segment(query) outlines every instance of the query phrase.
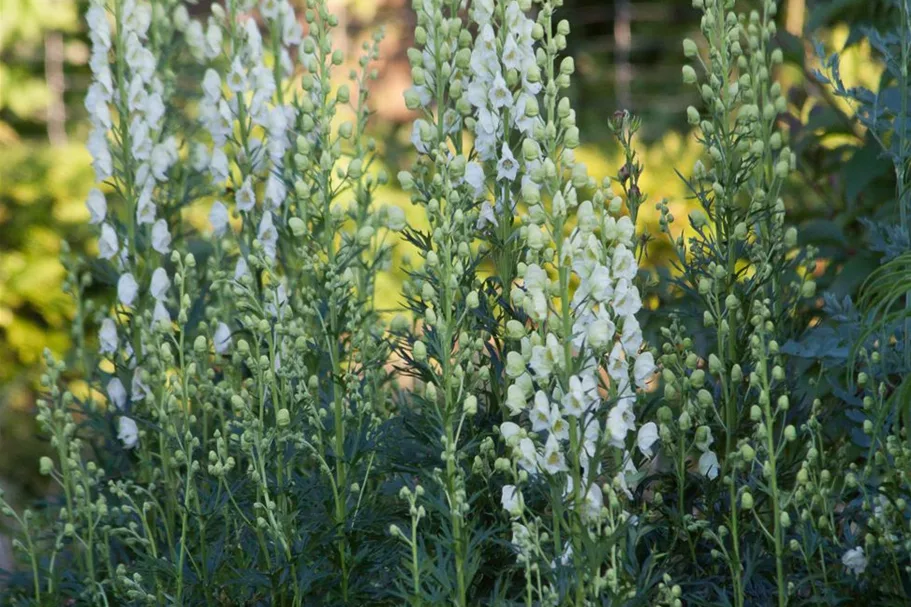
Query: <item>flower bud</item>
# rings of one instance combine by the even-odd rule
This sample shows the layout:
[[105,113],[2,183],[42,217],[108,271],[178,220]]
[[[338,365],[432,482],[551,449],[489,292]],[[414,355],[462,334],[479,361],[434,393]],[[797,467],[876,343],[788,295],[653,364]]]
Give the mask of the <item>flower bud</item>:
[[689,65],[684,65],[682,69],[683,82],[686,84],[693,84],[697,81],[697,76],[695,71],[693,67]]
[[421,341],[416,341],[413,346],[413,352],[412,352],[414,360],[418,362],[424,362],[427,358],[427,349],[425,344]]
[[683,49],[685,57],[690,58],[695,57],[698,53],[698,48],[695,42],[688,38],[683,39]]
[[276,423],[279,428],[284,428],[290,425],[290,414],[287,408],[282,408],[277,412],[276,419]]

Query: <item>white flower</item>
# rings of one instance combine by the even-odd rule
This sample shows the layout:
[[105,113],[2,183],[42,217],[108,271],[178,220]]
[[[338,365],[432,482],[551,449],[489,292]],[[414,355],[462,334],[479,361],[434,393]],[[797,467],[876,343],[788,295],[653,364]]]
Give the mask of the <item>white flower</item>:
[[99,249],[99,256],[103,259],[110,259],[117,255],[119,248],[119,244],[116,232],[110,224],[104,223],[101,229],[101,236],[98,243]]
[[98,188],[92,188],[89,193],[86,202],[86,206],[90,214],[90,218],[89,223],[96,224],[103,222],[106,216],[107,210],[106,199],[103,193]]
[[532,430],[535,432],[542,432],[549,429],[551,418],[551,409],[549,400],[545,392],[540,390],[535,394],[534,405],[529,417],[532,424]]
[[600,515],[603,504],[603,494],[600,486],[596,483],[592,483],[585,496],[585,507],[586,505],[585,515],[591,520],[596,520]]
[[160,325],[158,324],[170,325],[171,321],[170,315],[167,309],[161,301],[157,301],[153,311],[153,325]]
[[610,377],[616,382],[621,383],[625,381],[628,383],[628,363],[621,344],[617,341],[614,345],[608,357],[607,372]]
[[514,485],[504,485],[502,489],[501,500],[502,507],[513,517],[518,518],[521,514],[524,505],[522,495]]
[[425,140],[425,134],[430,134],[430,127],[428,123],[422,119],[419,119],[414,122],[410,140],[419,153],[427,153],[429,149]]
[[500,109],[508,105],[512,104],[513,98],[501,73],[497,73],[488,90],[488,99],[492,107],[496,109]]
[[615,286],[614,295],[611,304],[614,311],[618,316],[626,317],[636,314],[641,309],[642,305],[640,295],[636,286],[631,284],[627,279],[620,279]]
[[153,224],[151,236],[152,248],[163,255],[166,255],[170,250],[171,236],[169,232],[167,222],[163,219],[159,219]]
[[537,466],[536,461],[538,456],[533,441],[528,438],[521,438],[518,443],[517,450],[519,456],[517,462],[520,467],[531,474],[537,474]]
[[520,385],[516,384],[511,384],[507,390],[506,406],[512,416],[519,415],[525,410],[526,400],[524,391]]
[[229,224],[229,217],[227,207],[220,201],[216,199],[211,208],[208,217],[215,236],[220,237],[226,232]]
[[122,382],[119,378],[115,377],[107,383],[107,393],[111,403],[119,410],[123,410],[126,404],[127,394]]
[[552,434],[549,437],[545,446],[544,454],[539,457],[539,461],[541,468],[551,474],[556,474],[560,472],[564,472],[568,470],[564,455],[561,450],[559,442],[556,436]]
[[613,283],[610,270],[606,266],[598,264],[593,270],[589,278],[589,286],[591,294],[594,300],[601,303],[609,301],[614,295]]
[[490,202],[485,200],[480,207],[479,217],[477,223],[477,229],[481,230],[488,224],[495,226],[499,226],[494,209]]
[[106,130],[102,128],[96,128],[91,131],[87,141],[87,148],[93,160],[92,164],[96,175],[96,181],[102,182],[111,177],[113,173],[113,161],[106,136]]
[[249,270],[248,265],[244,257],[239,257],[235,268],[234,277],[234,281],[240,281],[243,276],[249,276]]
[[498,172],[497,179],[501,180],[505,179],[513,182],[516,178],[519,166],[512,152],[505,141],[502,145],[500,160],[497,165]]
[[605,318],[598,318],[589,323],[587,329],[586,336],[589,347],[599,351],[605,348],[613,338],[616,328],[610,320]]
[[637,436],[637,446],[645,457],[651,457],[653,453],[652,448],[657,441],[659,437],[657,425],[653,422],[649,422],[640,427]]
[[154,185],[151,180],[142,187],[138,199],[136,213],[136,220],[138,224],[152,224],[156,221],[157,209],[152,199]]
[[118,434],[118,438],[124,445],[125,449],[131,449],[135,447],[138,442],[138,428],[136,422],[129,417],[121,416],[119,420]]
[[280,176],[271,171],[267,180],[265,192],[265,201],[274,209],[280,208],[284,202],[287,194],[287,189],[283,180]]
[[246,89],[246,75],[240,57],[236,56],[232,63],[230,71],[227,77],[227,83],[229,88],[235,93],[240,93]]
[[478,163],[473,161],[466,164],[464,180],[471,186],[474,197],[477,198],[481,198],[486,191],[485,177],[483,167]]
[[205,35],[205,54],[208,59],[213,59],[219,56],[222,51],[222,44],[223,36],[222,31],[218,24],[210,17],[207,29]]
[[635,415],[630,399],[623,398],[611,409],[608,415],[607,425],[607,429],[610,434],[610,443],[614,446],[621,448],[625,445],[625,440],[628,432],[635,429]]
[[151,295],[159,302],[165,300],[167,297],[167,292],[171,285],[171,283],[166,271],[164,268],[159,267],[152,274],[150,290]]
[[569,425],[563,418],[558,405],[554,404],[551,408],[549,419],[549,424],[548,431],[559,440],[569,440]]
[[206,98],[208,101],[215,102],[221,98],[222,88],[222,83],[218,72],[211,68],[208,68],[205,73],[202,84],[202,88]]
[[720,466],[716,454],[712,451],[705,451],[700,457],[698,461],[698,467],[700,474],[711,480],[715,479],[718,475]]
[[219,322],[214,333],[213,338],[215,350],[218,354],[226,354],[230,348],[231,344],[231,331],[228,325],[222,322]]
[[118,299],[124,306],[131,306],[138,292],[139,285],[131,273],[124,273],[119,277],[117,287]]
[[230,171],[227,156],[225,152],[220,147],[216,147],[213,151],[211,160],[210,169],[213,179],[216,183],[220,183],[226,181],[230,175]]
[[635,233],[635,227],[630,218],[626,216],[622,216],[616,223],[617,231],[617,238],[619,242],[627,246],[631,245],[633,237]]
[[842,562],[846,569],[857,577],[858,576],[864,573],[867,565],[867,559],[864,553],[863,547],[856,547],[845,552],[842,558]]
[[386,207],[386,219],[385,224],[388,229],[397,232],[402,230],[408,225],[404,211],[400,207],[391,205]]
[[521,428],[516,423],[507,421],[502,423],[500,426],[500,433],[504,441],[507,445],[511,444],[513,438],[519,438],[521,432]]
[[151,394],[151,389],[141,380],[141,370],[137,367],[134,371],[131,383],[131,401],[142,401],[147,395]]
[[235,197],[235,202],[238,209],[242,211],[248,211],[252,209],[256,202],[255,196],[252,185],[251,177],[247,176],[242,185],[237,191]]
[[590,408],[597,402],[597,387],[596,382],[593,376],[589,375],[582,379],[577,375],[572,375],[569,381],[569,391],[563,396],[562,403],[566,414],[573,417],[579,418]]
[[543,345],[532,347],[532,352],[529,364],[539,381],[546,381],[552,372],[554,367],[554,361],[549,348]]
[[643,342],[643,338],[641,328],[638,321],[635,316],[630,315],[624,318],[621,335],[621,343],[625,352],[629,355],[634,355],[639,349]]
[[633,370],[636,385],[641,389],[644,389],[654,373],[656,369],[654,358],[651,352],[646,351],[639,355],[636,359]]
[[113,320],[109,318],[105,318],[102,322],[99,332],[100,350],[101,354],[108,353],[112,353],[116,351],[118,344],[118,334],[116,326]]
[[258,238],[261,243],[266,254],[273,260],[276,255],[276,248],[278,237],[277,231],[273,224],[272,213],[267,211],[263,216],[258,229]]
[[614,250],[612,256],[611,270],[613,275],[616,280],[625,279],[631,281],[635,278],[637,270],[636,260],[632,252],[624,244],[618,244]]

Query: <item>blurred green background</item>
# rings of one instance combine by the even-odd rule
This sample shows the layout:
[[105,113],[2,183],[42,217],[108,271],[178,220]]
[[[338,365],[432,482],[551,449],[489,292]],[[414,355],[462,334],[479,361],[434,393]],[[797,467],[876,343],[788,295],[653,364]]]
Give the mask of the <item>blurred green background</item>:
[[[0,371],[0,486],[22,500],[42,491],[35,461],[44,447],[31,419],[43,349],[46,345],[59,354],[67,350],[72,307],[61,291],[63,268],[59,260],[62,239],[78,252],[91,244],[84,199],[94,179],[83,144],[88,130],[82,100],[91,78],[86,64],[89,52],[82,15],[86,3],[73,0],[0,0]],[[828,51],[850,46],[841,63],[844,81],[876,89],[881,69],[860,36],[862,26],[888,24],[891,9],[887,0],[781,0],[778,41],[786,51],[787,62],[779,76],[790,91],[789,115],[782,118],[801,159],[787,195],[792,216],[806,228],[806,240],[824,247],[829,284],[849,295],[875,259],[865,255],[858,217],[874,213],[889,189],[888,166],[878,162],[866,135],[851,123],[852,109],[833,100],[810,76],[814,65],[813,40],[823,41]],[[699,152],[685,125],[685,107],[698,101],[680,82],[683,37],[698,37],[698,17],[689,0],[567,0],[560,16],[573,24],[570,52],[576,57],[578,77],[572,94],[586,146],[578,153],[594,175],[615,174],[621,163],[609,139],[605,119],[617,109],[628,109],[644,117],[639,149],[647,171],[640,185],[654,202],[667,197],[678,218],[686,215],[684,190],[674,171],[688,172]],[[401,96],[410,79],[406,55],[414,20],[407,0],[339,0],[332,3],[346,36],[336,42],[351,51],[378,25],[387,29],[373,101],[385,146],[383,153],[392,173],[408,163],[409,116]],[[390,202],[407,205],[407,196],[389,191]],[[205,0],[192,7],[195,14],[205,10]],[[653,210],[644,217],[647,222],[656,220]]]

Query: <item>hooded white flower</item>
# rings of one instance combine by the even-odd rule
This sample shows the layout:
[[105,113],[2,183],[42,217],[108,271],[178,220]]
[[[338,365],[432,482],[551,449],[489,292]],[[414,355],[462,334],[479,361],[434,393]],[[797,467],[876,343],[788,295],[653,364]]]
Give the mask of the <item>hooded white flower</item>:
[[125,306],[131,306],[138,292],[139,285],[131,273],[124,273],[119,277],[117,286],[118,300]]
[[115,377],[108,382],[106,390],[111,403],[119,410],[123,410],[125,407],[127,399],[127,394],[124,386],[120,379]]
[[596,403],[598,398],[597,391],[597,383],[595,379],[592,375],[586,375],[583,379],[577,375],[572,375],[569,381],[569,389],[562,399],[562,404],[567,415],[574,417],[579,418]]
[[153,324],[156,325],[162,324],[166,325],[170,325],[171,321],[170,315],[167,309],[161,301],[157,301],[153,311]]
[[105,318],[102,322],[99,332],[100,350],[101,353],[112,353],[116,351],[118,344],[118,335],[116,326],[113,320],[109,318]]
[[625,446],[625,440],[628,433],[635,429],[635,415],[632,404],[631,399],[623,398],[608,412],[607,428],[610,435],[610,444],[617,447],[621,448]]
[[712,451],[705,451],[700,457],[698,463],[698,467],[700,474],[711,480],[715,479],[718,476],[720,467],[716,454]]
[[99,256],[103,259],[110,259],[116,256],[119,250],[119,243],[116,232],[110,224],[104,223],[101,229],[101,234],[98,245],[99,247]]
[[526,470],[529,474],[533,474],[537,473],[537,466],[536,461],[538,456],[534,444],[530,438],[523,438],[518,441],[517,450],[519,455],[517,463],[522,469]]
[[272,213],[267,211],[262,218],[258,230],[258,238],[262,245],[265,253],[273,260],[276,255],[276,249],[278,237],[277,231],[273,224]]
[[235,268],[234,277],[234,281],[240,281],[242,277],[249,275],[249,270],[248,265],[244,257],[239,257]]
[[659,438],[658,426],[653,422],[648,422],[640,427],[637,436],[637,445],[642,454],[650,458],[653,454],[652,448]]
[[626,354],[631,356],[637,353],[642,345],[643,339],[641,328],[636,316],[631,315],[624,318],[623,321],[621,336],[621,343]]
[[96,175],[96,181],[104,181],[111,177],[113,173],[113,161],[106,136],[106,129],[102,128],[96,128],[91,131],[87,143],[87,148],[93,160],[92,164]]
[[159,267],[153,272],[151,280],[150,292],[154,299],[158,300],[159,302],[166,299],[168,290],[170,289],[171,283],[166,271],[164,268]]
[[230,175],[230,170],[227,156],[223,150],[219,147],[217,147],[213,150],[210,165],[210,171],[215,182],[220,183],[226,181]]
[[549,419],[549,432],[559,440],[569,440],[569,425],[564,419],[561,414],[560,408],[557,404],[553,404],[551,408]]
[[842,558],[842,562],[848,571],[857,577],[864,573],[867,566],[867,559],[865,555],[863,547],[856,547],[845,552]]
[[90,214],[89,224],[97,224],[103,222],[106,216],[107,210],[106,199],[103,193],[98,188],[92,188],[89,193],[86,202],[86,206]]
[[568,470],[564,455],[561,450],[557,437],[552,434],[548,438],[543,455],[539,456],[539,463],[541,468],[551,474],[556,474],[560,472],[564,472]]
[[171,237],[166,220],[162,219],[158,219],[152,226],[151,240],[153,249],[163,255],[169,254],[170,250]]
[[228,325],[222,322],[219,322],[214,333],[213,338],[215,350],[218,354],[223,354],[227,353],[231,345],[231,331]]
[[142,381],[140,368],[135,368],[133,374],[131,384],[131,401],[139,401],[144,400],[147,395],[151,394],[151,390],[147,384]]
[[542,432],[549,429],[551,418],[551,406],[548,398],[545,392],[540,390],[535,394],[534,405],[529,417],[532,424],[532,430],[535,432]]
[[119,419],[118,438],[124,445],[125,449],[131,449],[135,447],[138,442],[138,428],[136,422],[129,417],[121,416]]
[[507,511],[512,517],[517,518],[520,516],[524,505],[522,495],[514,485],[504,485],[502,489],[501,502],[503,509]]
[[497,179],[501,180],[505,179],[513,182],[516,178],[519,166],[512,152],[506,142],[503,142],[500,159],[497,165],[498,172]]
[[525,392],[521,386],[515,383],[508,387],[507,392],[506,406],[511,416],[519,415],[525,411],[526,401]]
[[235,197],[235,202],[238,210],[245,211],[251,210],[255,205],[256,201],[250,176],[247,176],[242,185],[237,191]]
[[216,200],[211,207],[208,217],[215,236],[220,237],[226,232],[229,224],[229,217],[227,208],[220,200]]
[[595,520],[600,517],[601,510],[603,506],[603,494],[600,486],[596,483],[592,483],[585,496],[585,514],[588,519]]
[[636,384],[640,389],[644,389],[656,370],[654,358],[651,352],[646,351],[640,354],[635,361],[633,370]]
[[470,162],[466,164],[464,181],[472,188],[472,192],[476,199],[482,197],[486,190],[485,177],[483,168],[478,162]]
[[479,216],[476,227],[480,230],[489,224],[496,227],[499,225],[495,213],[494,209],[490,202],[485,200],[481,205],[479,212]]
[[512,439],[520,437],[521,429],[516,423],[507,421],[502,423],[500,426],[500,433],[504,441],[508,445],[513,444]]
[[598,318],[588,323],[586,335],[588,346],[597,351],[603,350],[612,340],[616,331],[615,325],[607,318]]
[[596,302],[603,303],[609,301],[614,295],[614,289],[613,282],[610,270],[606,266],[598,264],[593,270],[588,280],[588,287],[593,298]]
[[618,244],[612,253],[611,268],[612,274],[616,280],[625,279],[631,281],[635,278],[637,271],[637,267],[635,259],[632,252],[623,244]]
[[619,279],[615,286],[613,299],[611,303],[614,310],[618,316],[625,317],[633,315],[640,311],[642,304],[638,288],[625,279]]

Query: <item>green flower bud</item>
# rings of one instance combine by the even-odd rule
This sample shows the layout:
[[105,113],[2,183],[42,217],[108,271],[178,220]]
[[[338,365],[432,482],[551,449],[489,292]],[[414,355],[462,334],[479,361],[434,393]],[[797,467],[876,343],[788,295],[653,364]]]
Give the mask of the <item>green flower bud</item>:
[[698,53],[698,48],[695,42],[688,38],[683,39],[683,49],[685,57],[690,58],[695,57]]
[[741,498],[741,505],[742,509],[746,510],[750,510],[753,508],[754,502],[752,495],[748,492],[744,492]]
[[746,443],[741,446],[740,451],[741,455],[745,461],[749,462],[753,460],[755,456],[755,451],[753,447]]
[[695,71],[693,67],[689,65],[684,65],[682,69],[683,82],[686,84],[694,84],[697,80],[697,76]]
[[692,372],[690,377],[690,381],[692,385],[696,388],[700,388],[704,385],[705,381],[705,372],[701,369],[697,369]]
[[305,234],[306,230],[306,225],[303,220],[297,217],[291,217],[288,222],[289,227],[291,230],[293,235],[297,237],[301,237]]
[[208,344],[205,336],[199,334],[194,341],[194,351],[201,354],[208,350]]
[[413,357],[415,361],[420,362],[424,362],[427,358],[427,349],[425,344],[421,341],[416,341],[413,346]]
[[477,291],[470,291],[466,297],[466,304],[468,309],[472,310],[476,309],[479,305],[479,299]]
[[276,423],[279,428],[284,428],[290,425],[290,414],[287,408],[282,408],[277,412],[276,419]]
[[816,283],[812,280],[808,280],[802,284],[801,289],[801,295],[805,298],[814,298],[816,291]]
[[716,376],[721,374],[723,370],[722,364],[719,358],[712,352],[709,357],[709,370],[711,374]]
[[51,458],[46,456],[42,456],[39,461],[39,470],[41,475],[46,476],[50,474],[54,469],[54,463]]

